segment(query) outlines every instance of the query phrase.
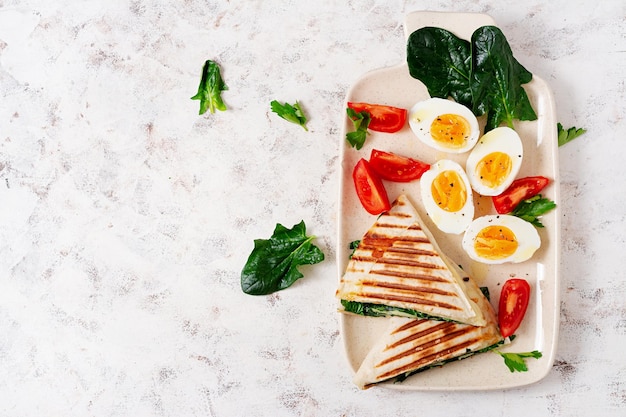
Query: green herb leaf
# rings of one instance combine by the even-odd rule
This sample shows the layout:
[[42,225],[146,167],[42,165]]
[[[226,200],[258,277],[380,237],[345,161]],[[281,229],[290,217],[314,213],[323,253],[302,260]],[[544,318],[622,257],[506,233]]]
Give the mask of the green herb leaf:
[[483,294],[488,301],[490,301],[490,292],[488,287],[484,286],[485,287],[480,287],[480,289]]
[[358,247],[361,241],[360,240],[356,240],[351,242],[350,241],[349,248],[351,251],[349,258],[351,258]]
[[346,138],[350,145],[358,150],[360,150],[364,144],[368,133],[367,129],[371,120],[370,114],[366,111],[357,112],[350,108],[346,108],[346,111],[353,124],[355,131],[347,133]]
[[324,261],[324,253],[312,243],[314,236],[306,236],[306,227],[303,220],[291,229],[288,229],[281,224],[277,224],[273,234],[268,240],[258,239],[254,241],[254,247],[241,273],[241,287],[245,293],[253,295],[265,295],[287,288],[304,275],[298,270],[298,266],[308,264],[312,265]]
[[567,143],[581,135],[586,133],[586,129],[582,128],[570,127],[569,129],[565,130],[561,124],[562,123],[557,123],[558,141],[558,146],[561,146]]
[[278,101],[274,100],[270,102],[271,110],[275,113],[280,117],[288,121],[303,127],[306,132],[309,129],[306,126],[307,119],[305,115],[298,102],[293,105],[288,103],[280,104]]
[[433,27],[424,27],[413,32],[409,37],[407,43],[407,62],[411,76],[423,82],[427,88],[431,97],[445,98],[451,97],[456,101],[470,108],[472,107],[472,102],[470,86],[471,56],[470,42],[459,38],[452,33],[444,29]]
[[525,360],[527,358],[533,358],[537,359],[542,357],[542,353],[536,350],[531,352],[515,353],[506,353],[499,351],[495,350],[493,351],[497,353],[504,358],[505,365],[508,367],[511,372],[524,372],[528,371],[528,369]]
[[451,98],[467,106],[478,116],[487,115],[485,132],[496,128],[503,122],[513,128],[513,119],[524,120],[536,120],[537,116],[522,85],[531,81],[532,75],[513,56],[509,45],[504,35],[496,26],[483,26],[474,32],[469,43],[444,29],[429,27],[418,29],[410,35],[407,44],[407,62],[410,74],[424,83],[432,97]]
[[536,120],[537,116],[522,85],[532,80],[532,74],[528,71],[514,58],[509,44],[501,30],[494,26],[484,26],[477,29],[473,34],[471,39],[472,55],[472,70],[470,87],[472,92],[473,110],[477,116],[487,114],[486,132],[497,127],[503,122],[513,129],[513,120]]
[[543,198],[540,194],[523,201],[518,204],[511,214],[529,222],[538,227],[543,228],[543,224],[539,221],[538,217],[548,212],[556,207],[555,202],[549,199]]
[[221,92],[228,89],[222,79],[220,69],[217,63],[208,59],[204,64],[200,83],[199,85],[197,94],[190,99],[195,100],[200,100],[200,106],[199,115],[204,114],[208,109],[213,114],[216,110],[225,111],[227,108],[221,97]]

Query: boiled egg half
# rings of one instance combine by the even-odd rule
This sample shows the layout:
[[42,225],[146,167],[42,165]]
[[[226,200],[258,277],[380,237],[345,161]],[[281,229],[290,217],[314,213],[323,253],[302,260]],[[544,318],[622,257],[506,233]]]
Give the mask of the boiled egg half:
[[435,163],[422,176],[420,182],[420,188],[422,200],[427,213],[431,219],[440,230],[447,233],[460,234],[466,229],[473,219],[474,209],[471,186],[464,170],[459,164],[451,160],[444,159]]
[[531,223],[511,215],[486,215],[477,218],[469,225],[462,240],[462,246],[472,260],[486,264],[518,263],[530,259],[535,252],[540,246],[540,238],[536,229]]
[[508,127],[498,127],[483,135],[478,141],[468,157],[466,163],[466,171],[473,189],[479,194],[485,196],[493,196],[498,195],[508,188],[519,172],[523,156],[523,147],[519,135],[512,129]]
[[439,98],[431,98],[419,102],[412,107],[409,114],[409,124],[412,130],[419,140],[432,148],[449,153],[464,153],[473,148],[477,141],[480,133],[479,126],[476,116],[465,106],[451,100]]

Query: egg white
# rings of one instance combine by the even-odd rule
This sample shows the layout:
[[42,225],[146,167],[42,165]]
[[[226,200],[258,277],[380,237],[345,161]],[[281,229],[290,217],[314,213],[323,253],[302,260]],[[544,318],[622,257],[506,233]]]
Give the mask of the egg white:
[[[472,149],[476,143],[480,134],[480,130],[477,118],[468,108],[463,105],[451,100],[439,98],[431,98],[417,103],[410,109],[409,116],[409,124],[412,130],[419,140],[431,147],[440,151],[457,154],[466,152]],[[431,125],[436,118],[445,114],[452,114],[461,116],[468,122],[470,129],[469,134],[462,146],[458,147],[447,146],[443,143],[434,139],[431,134]]]
[[[431,165],[430,169],[423,174],[420,181],[420,188],[422,200],[426,211],[429,217],[440,230],[447,233],[456,234],[462,233],[472,221],[474,216],[474,208],[472,190],[466,174],[462,167],[457,163],[451,160],[443,159]],[[466,199],[465,203],[460,210],[452,212],[442,209],[434,200],[431,190],[432,184],[436,177],[443,172],[448,170],[456,172],[463,183],[466,193]]]
[[[472,187],[478,194],[485,196],[494,196],[500,194],[509,187],[516,177],[520,169],[523,157],[523,148],[521,140],[516,131],[508,127],[498,127],[481,136],[469,155],[466,162],[466,171]],[[508,174],[499,179],[500,183],[492,186],[481,180],[481,174],[476,170],[481,160],[494,152],[500,152],[508,155],[511,161],[511,169]]]
[[[530,259],[536,251],[540,247],[541,243],[540,237],[535,227],[530,223],[517,217],[510,215],[486,215],[477,218],[471,222],[464,234],[462,241],[462,246],[471,259],[486,264],[519,263]],[[512,231],[518,243],[518,246],[514,253],[507,257],[496,259],[490,259],[483,257],[477,253],[474,246],[477,236],[482,230],[489,226],[502,226],[506,227]]]

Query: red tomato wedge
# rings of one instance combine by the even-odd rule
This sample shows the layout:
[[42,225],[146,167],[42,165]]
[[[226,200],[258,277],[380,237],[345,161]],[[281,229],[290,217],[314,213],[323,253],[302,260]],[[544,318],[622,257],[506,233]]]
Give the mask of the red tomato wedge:
[[370,156],[369,162],[371,167],[382,179],[398,182],[408,182],[419,179],[430,167],[430,165],[418,160],[388,152],[373,149]]
[[541,176],[535,176],[517,179],[502,193],[500,195],[492,197],[493,204],[495,209],[498,214],[504,214],[509,213],[514,210],[517,205],[522,201],[530,198],[538,194],[548,185],[550,181],[548,178]]
[[372,214],[377,215],[383,212],[388,211],[391,207],[385,187],[381,179],[371,167],[367,160],[361,158],[353,170],[353,178],[357,195],[366,211]]
[[380,132],[393,133],[402,129],[406,123],[407,119],[407,110],[405,109],[384,105],[376,104],[348,102],[347,106],[357,112],[366,111],[370,114],[371,120],[368,126],[369,129]]
[[530,297],[530,287],[527,281],[519,278],[514,278],[506,281],[502,288],[499,303],[499,307],[498,318],[501,335],[505,337],[511,336],[519,327],[523,319],[527,309]]

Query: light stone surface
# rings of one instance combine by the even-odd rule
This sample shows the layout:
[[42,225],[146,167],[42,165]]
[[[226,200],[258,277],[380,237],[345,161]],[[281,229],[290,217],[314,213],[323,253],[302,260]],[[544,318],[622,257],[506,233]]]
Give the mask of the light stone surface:
[[[0,0],[0,370],[0,416],[23,416],[559,416],[626,416],[626,279],[622,262],[626,247],[626,93],[626,4],[623,0],[433,1],[290,1]],[[561,328],[556,362],[550,374],[537,384],[513,390],[482,392],[401,392],[375,388],[361,393],[353,384],[343,351],[334,296],[337,274],[335,261],[341,131],[346,90],[365,72],[400,63],[404,56],[403,18],[408,11],[425,10],[483,12],[493,16],[508,38],[519,61],[550,84],[556,100],[558,119],[566,126],[586,127],[589,133],[560,148],[562,235]],[[302,269],[307,276],[288,290],[270,296],[252,297],[240,292],[239,275],[256,238],[268,238],[277,222],[289,227],[303,219],[327,258],[322,264]],[[222,94],[229,111],[198,116],[198,102],[189,99],[197,90],[201,67],[206,58],[219,61],[229,90]],[[300,101],[310,119],[308,132],[277,117],[268,108],[271,100]]]

